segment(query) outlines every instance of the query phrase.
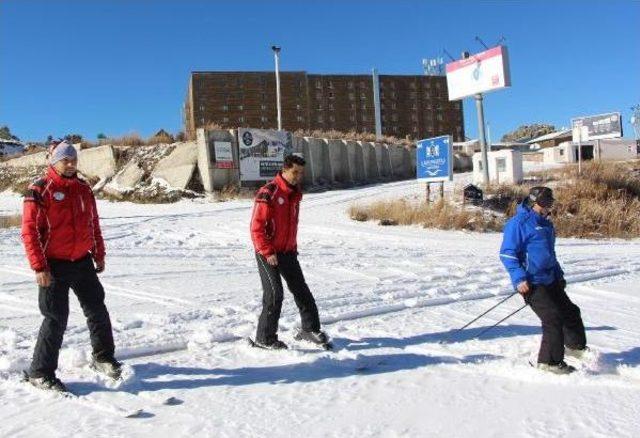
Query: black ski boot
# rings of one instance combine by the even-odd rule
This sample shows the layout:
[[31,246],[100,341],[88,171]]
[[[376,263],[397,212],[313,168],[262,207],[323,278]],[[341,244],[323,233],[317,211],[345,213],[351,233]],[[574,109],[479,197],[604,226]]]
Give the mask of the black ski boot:
[[63,393],[67,393],[69,392],[65,385],[55,376],[32,377],[26,372],[24,372],[23,380],[29,383],[33,386],[39,389],[58,392]]
[[333,346],[328,337],[324,332],[320,331],[315,332],[313,331],[306,331],[299,329],[294,336],[294,339],[299,341],[302,340],[309,342],[321,347],[326,350],[332,350]]
[[120,379],[122,372],[122,364],[115,359],[116,358],[112,358],[105,360],[97,360],[94,356],[89,367],[98,373],[102,374],[114,380]]
[[572,366],[567,364],[567,363],[563,361],[558,364],[554,364],[538,363],[535,366],[537,369],[555,374],[562,375],[567,375],[572,373],[576,371],[576,368]]
[[250,346],[270,350],[285,350],[289,347],[283,342],[277,339],[271,342],[267,343],[263,342],[255,341],[250,338],[248,339]]

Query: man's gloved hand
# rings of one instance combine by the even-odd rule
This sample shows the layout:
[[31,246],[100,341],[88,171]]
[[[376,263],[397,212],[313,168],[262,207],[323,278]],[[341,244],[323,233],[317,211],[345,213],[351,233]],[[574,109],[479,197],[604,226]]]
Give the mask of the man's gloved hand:
[[558,282],[560,288],[563,290],[566,288],[566,284],[567,284],[566,280],[563,278],[561,278]]
[[101,261],[96,261],[95,264],[95,271],[96,273],[100,273],[104,272],[105,268],[105,261],[103,260]]

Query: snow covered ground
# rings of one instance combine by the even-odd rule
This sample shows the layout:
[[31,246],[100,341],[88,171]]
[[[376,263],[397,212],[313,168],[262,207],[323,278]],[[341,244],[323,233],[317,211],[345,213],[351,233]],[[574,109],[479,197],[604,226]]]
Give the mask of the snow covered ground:
[[[586,364],[579,373],[563,377],[541,374],[528,366],[526,361],[539,342],[539,322],[528,308],[477,340],[473,335],[518,308],[523,302],[516,296],[464,332],[453,331],[512,292],[497,256],[501,235],[425,230],[418,227],[387,227],[351,221],[345,211],[354,202],[401,196],[422,196],[424,185],[408,181],[307,195],[303,201],[299,236],[300,260],[319,307],[326,331],[333,337],[338,351],[321,353],[291,339],[298,319],[291,295],[285,297],[280,334],[294,349],[283,352],[268,352],[249,348],[243,338],[253,335],[262,295],[248,232],[252,203],[247,200],[219,203],[184,201],[170,206],[99,202],[108,251],[107,270],[102,276],[120,357],[127,363],[128,381],[117,388],[98,379],[86,366],[90,343],[80,308],[74,299],[58,375],[81,399],[66,400],[38,392],[19,382],[19,370],[28,365],[40,319],[34,278],[26,263],[17,228],[0,231],[0,436],[259,437],[531,436],[640,437],[640,241],[559,239],[557,251],[567,273],[569,295],[581,307],[590,344],[600,352],[599,360]],[[0,195],[0,215],[20,211],[20,200],[14,195]],[[123,418],[124,411],[144,409],[139,418]],[[451,335],[451,343],[439,344]]]

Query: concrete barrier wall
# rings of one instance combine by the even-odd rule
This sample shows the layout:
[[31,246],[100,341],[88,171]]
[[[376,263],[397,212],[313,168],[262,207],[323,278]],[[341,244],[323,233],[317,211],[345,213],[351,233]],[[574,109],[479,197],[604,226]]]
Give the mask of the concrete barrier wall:
[[[326,186],[337,185],[341,186],[374,182],[383,179],[415,178],[415,148],[408,148],[401,145],[388,145],[380,143],[307,137],[293,137],[293,151],[302,154],[307,162],[305,174],[305,186]],[[236,131],[197,130],[197,162],[203,184],[207,193],[225,186],[238,183],[238,148]],[[236,169],[217,169],[213,160],[214,152],[213,141],[232,141]]]

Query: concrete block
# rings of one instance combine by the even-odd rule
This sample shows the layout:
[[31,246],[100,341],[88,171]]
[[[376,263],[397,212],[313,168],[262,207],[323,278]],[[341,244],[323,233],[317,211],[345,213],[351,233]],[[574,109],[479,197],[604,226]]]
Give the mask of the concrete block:
[[24,167],[39,166],[45,166],[47,163],[47,151],[35,153],[34,154],[26,155],[6,161],[5,163],[7,166],[20,168]]
[[[236,130],[206,130],[200,129],[196,132],[201,132],[201,134],[197,134],[198,152],[198,167],[206,192],[212,192],[217,189],[221,189],[230,185],[239,185],[239,173],[238,169],[239,165],[237,135]],[[217,168],[215,160],[215,142],[230,142],[232,146],[233,164],[233,168]]]
[[352,184],[353,180],[351,172],[351,168],[349,160],[349,156],[347,146],[342,140],[328,140],[329,155],[334,175],[334,181],[345,184]]
[[[329,161],[325,159],[324,155],[326,151],[325,142],[321,139],[309,137],[304,137],[307,144],[307,148],[308,154],[311,159],[311,166],[314,178],[314,184],[317,185],[329,184],[332,182],[330,169],[326,170],[325,166]],[[307,165],[309,166],[309,161]]]
[[358,142],[349,140],[345,140],[344,142],[346,146],[347,150],[349,165],[349,169],[351,177],[351,181],[354,183],[360,183],[365,182],[364,162],[362,148]]
[[381,177],[386,178],[393,176],[390,156],[389,149],[388,145],[379,143],[374,144],[376,159],[379,171]]
[[409,178],[415,178],[417,174],[417,151],[416,147],[409,146],[411,147],[405,147],[407,154],[408,162],[406,163],[407,167],[406,172],[406,176]]
[[339,151],[331,147],[330,148],[329,140],[325,139],[315,139],[322,151],[322,170],[321,174],[326,183],[331,184],[336,183],[336,174],[335,161],[338,160],[334,157]]
[[389,145],[388,148],[390,159],[392,176],[395,178],[402,178],[406,176],[406,160],[405,147],[398,145]]
[[297,153],[302,155],[306,162],[304,177],[304,185],[308,187],[314,186],[316,181],[313,157],[310,152],[309,148],[309,144],[305,137],[293,137],[293,152]]
[[351,168],[351,179],[356,183],[363,183],[367,180],[364,169],[364,156],[362,150],[362,145],[356,141],[346,140],[345,143],[347,146],[347,150],[349,154],[349,164]]
[[151,175],[152,177],[164,180],[172,187],[180,189],[185,189],[189,183],[197,166],[198,156],[198,148],[196,142],[185,142],[183,143],[178,143],[172,153],[158,162]]
[[110,183],[112,187],[118,190],[124,190],[133,188],[141,181],[144,175],[144,171],[140,165],[136,160],[132,160],[119,172],[114,177]]
[[363,155],[364,169],[365,178],[367,182],[372,182],[378,180],[380,177],[380,171],[378,166],[378,162],[376,156],[376,152],[374,144],[369,142],[358,142],[361,146]]
[[110,144],[97,147],[80,150],[78,156],[78,171],[83,175],[90,178],[108,179],[112,177],[116,174],[117,170],[114,149]]

